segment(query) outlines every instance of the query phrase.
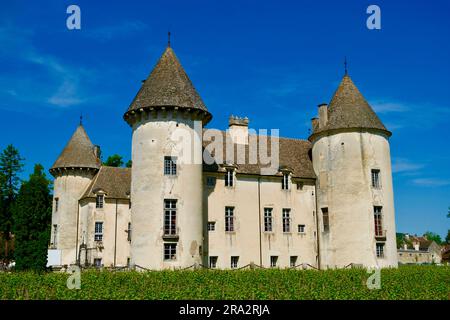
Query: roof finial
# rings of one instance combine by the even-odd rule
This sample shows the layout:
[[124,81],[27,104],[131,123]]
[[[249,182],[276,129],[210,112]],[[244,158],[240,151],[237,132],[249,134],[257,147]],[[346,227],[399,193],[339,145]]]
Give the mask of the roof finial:
[[171,33],[172,32],[168,31],[168,47],[171,47],[170,36],[171,38]]
[[82,123],[83,117],[82,113],[80,113],[80,126],[82,126]]
[[347,62],[347,58],[345,55],[344,65],[345,71],[345,75],[348,75]]

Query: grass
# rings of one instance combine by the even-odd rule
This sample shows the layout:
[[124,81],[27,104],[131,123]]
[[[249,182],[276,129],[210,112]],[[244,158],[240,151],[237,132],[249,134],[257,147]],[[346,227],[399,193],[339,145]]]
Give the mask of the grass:
[[403,266],[397,269],[382,269],[381,274],[381,289],[369,290],[365,284],[370,274],[363,269],[346,269],[321,271],[307,270],[280,270],[276,269],[227,271],[223,270],[169,271],[152,271],[146,272],[124,271],[118,272],[93,270],[83,271],[81,275],[81,290],[67,289],[66,282],[70,275],[63,273],[49,273],[39,274],[31,272],[0,273],[0,299],[202,299],[272,299],[382,299],[435,299],[446,300],[450,299],[450,267],[426,266]]

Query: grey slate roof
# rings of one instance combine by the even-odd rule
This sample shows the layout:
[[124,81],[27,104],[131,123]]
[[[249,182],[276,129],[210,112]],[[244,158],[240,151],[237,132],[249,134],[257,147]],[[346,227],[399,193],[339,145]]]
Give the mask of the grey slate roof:
[[95,147],[90,140],[83,126],[79,125],[69,141],[51,168],[50,172],[59,168],[88,168],[99,169],[101,165],[100,159],[96,156],[95,151]]
[[167,47],[157,63],[153,70],[143,84],[128,109],[124,116],[125,120],[129,112],[138,110],[142,108],[178,107],[180,109],[184,109],[199,110],[204,112],[206,117],[212,118],[205,105],[179,61],[171,47]]
[[[279,137],[279,168],[286,168],[292,170],[292,176],[297,178],[316,179],[310,156],[311,144],[309,141],[305,140],[286,138]],[[270,166],[262,163],[261,164],[259,157],[257,164],[249,164],[249,149],[247,144],[245,147],[245,160],[243,164],[239,164],[237,158],[237,146],[235,143],[234,148],[234,158],[233,162],[236,166],[237,173],[257,175],[261,175],[261,168],[268,167]],[[226,131],[215,130],[222,134],[223,147],[224,153],[222,163],[208,164],[204,163],[203,168],[203,172],[215,172],[220,171],[220,166],[226,163]],[[271,154],[271,137],[259,136],[256,139],[267,138],[267,153]],[[209,141],[203,141],[203,147],[205,147],[212,142]],[[216,158],[214,154],[212,154],[212,158]]]
[[388,131],[376,114],[362,95],[349,76],[345,74],[328,107],[328,123],[322,128],[315,127],[311,137],[319,133],[324,132],[329,130],[354,128],[363,129],[375,129],[383,131],[389,136],[392,134]]
[[105,191],[107,198],[129,199],[130,190],[131,184],[131,169],[129,168],[102,166],[99,171],[85,192],[82,198],[91,198],[96,197],[95,193],[99,190]]

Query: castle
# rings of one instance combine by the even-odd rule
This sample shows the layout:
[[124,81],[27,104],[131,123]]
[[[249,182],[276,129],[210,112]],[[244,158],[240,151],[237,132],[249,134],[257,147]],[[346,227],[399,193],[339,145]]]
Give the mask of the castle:
[[[363,97],[346,72],[330,103],[318,105],[318,118],[313,118],[311,135],[305,140],[254,134],[248,129],[249,119],[230,116],[228,131],[209,130],[205,128],[212,117],[169,44],[123,116],[132,129],[132,169],[103,166],[100,160],[99,148],[91,142],[81,123],[49,171],[54,177],[54,194],[49,265],[58,266],[77,264],[89,266],[126,267],[157,270],[186,268],[195,265],[224,269],[244,267],[249,264],[279,268],[305,266],[321,269],[346,267],[353,264],[369,267],[397,267],[397,257],[394,205],[389,140],[391,135]],[[267,146],[274,161],[270,164],[261,157],[251,155],[256,144],[256,154]],[[182,138],[187,136],[192,140],[188,151]],[[226,159],[217,152],[222,147],[227,155]],[[182,161],[180,156],[188,155],[192,161]],[[184,150],[174,157],[174,150]]]

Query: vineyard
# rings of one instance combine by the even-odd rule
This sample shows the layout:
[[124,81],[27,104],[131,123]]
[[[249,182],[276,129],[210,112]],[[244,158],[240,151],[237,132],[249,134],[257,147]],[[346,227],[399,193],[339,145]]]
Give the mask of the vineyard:
[[66,285],[69,274],[63,273],[48,273],[40,274],[25,272],[0,273],[0,299],[296,299],[435,299],[448,300],[450,296],[450,267],[426,266],[404,266],[397,269],[382,269],[381,274],[381,289],[368,289],[366,282],[370,275],[363,269],[352,269],[319,271],[309,270],[280,270],[276,269],[227,271],[213,270],[136,272],[132,271],[110,271],[90,270],[81,272],[81,290],[68,289]]

